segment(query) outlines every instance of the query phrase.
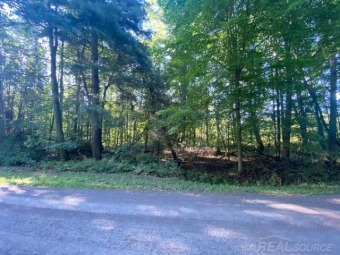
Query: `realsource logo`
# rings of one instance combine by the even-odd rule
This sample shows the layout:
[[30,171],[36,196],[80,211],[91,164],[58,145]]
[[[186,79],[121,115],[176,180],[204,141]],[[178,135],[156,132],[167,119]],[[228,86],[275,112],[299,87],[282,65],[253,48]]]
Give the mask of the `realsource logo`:
[[259,239],[256,243],[242,246],[242,251],[248,254],[271,254],[275,255],[280,254],[301,254],[305,253],[308,254],[312,253],[317,254],[324,254],[332,251],[333,247],[332,244],[318,243],[296,243],[289,239],[278,236],[273,235],[268,237]]

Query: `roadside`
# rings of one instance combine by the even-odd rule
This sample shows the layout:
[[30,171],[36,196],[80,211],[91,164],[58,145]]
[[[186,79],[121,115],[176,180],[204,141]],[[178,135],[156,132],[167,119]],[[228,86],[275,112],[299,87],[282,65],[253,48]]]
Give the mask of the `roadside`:
[[291,195],[295,194],[302,195],[323,195],[340,194],[340,185],[323,183],[315,184],[307,184],[284,186],[254,185],[216,184],[212,184],[189,181],[187,181],[172,177],[164,177],[162,178],[145,174],[135,173],[115,173],[111,174],[107,173],[81,172],[59,172],[51,170],[33,170],[29,168],[11,167],[0,167],[0,183],[5,184],[13,184],[37,186],[55,187],[101,189],[128,190],[153,190],[176,191],[204,192],[213,193],[254,193],[280,195]]

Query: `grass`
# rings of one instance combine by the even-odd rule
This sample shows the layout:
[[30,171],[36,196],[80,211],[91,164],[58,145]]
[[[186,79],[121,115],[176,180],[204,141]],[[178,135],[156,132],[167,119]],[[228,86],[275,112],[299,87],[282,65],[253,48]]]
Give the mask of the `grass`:
[[236,185],[224,184],[214,185],[203,183],[181,180],[177,178],[172,178],[168,177],[162,178],[146,175],[138,175],[134,173],[116,173],[112,174],[106,173],[80,172],[58,172],[50,170],[35,170],[27,168],[0,167],[0,184],[10,184],[53,187],[78,188],[99,189],[130,190],[149,190],[172,191],[207,192],[212,193],[255,193],[281,195],[315,195],[340,194],[340,185],[332,184],[306,184],[277,187],[273,186],[247,185]]

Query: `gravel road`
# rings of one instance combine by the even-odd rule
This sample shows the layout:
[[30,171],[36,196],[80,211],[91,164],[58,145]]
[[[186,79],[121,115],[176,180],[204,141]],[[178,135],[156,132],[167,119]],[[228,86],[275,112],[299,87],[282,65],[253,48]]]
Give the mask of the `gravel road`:
[[340,196],[274,196],[253,194],[231,195],[202,194],[163,192],[82,190],[27,187],[12,185],[0,185],[0,254],[21,254],[25,255],[34,254],[130,254],[134,255],[145,254],[258,254],[340,254]]

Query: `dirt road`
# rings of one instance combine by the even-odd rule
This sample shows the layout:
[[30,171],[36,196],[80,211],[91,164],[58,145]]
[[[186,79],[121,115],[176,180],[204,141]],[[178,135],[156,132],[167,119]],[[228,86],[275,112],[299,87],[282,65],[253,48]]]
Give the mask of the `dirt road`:
[[252,194],[240,195],[224,195],[157,192],[81,190],[41,188],[10,185],[0,185],[0,254],[54,254],[166,254],[327,254],[340,255],[340,196],[314,196],[310,197],[296,196],[283,197]]

